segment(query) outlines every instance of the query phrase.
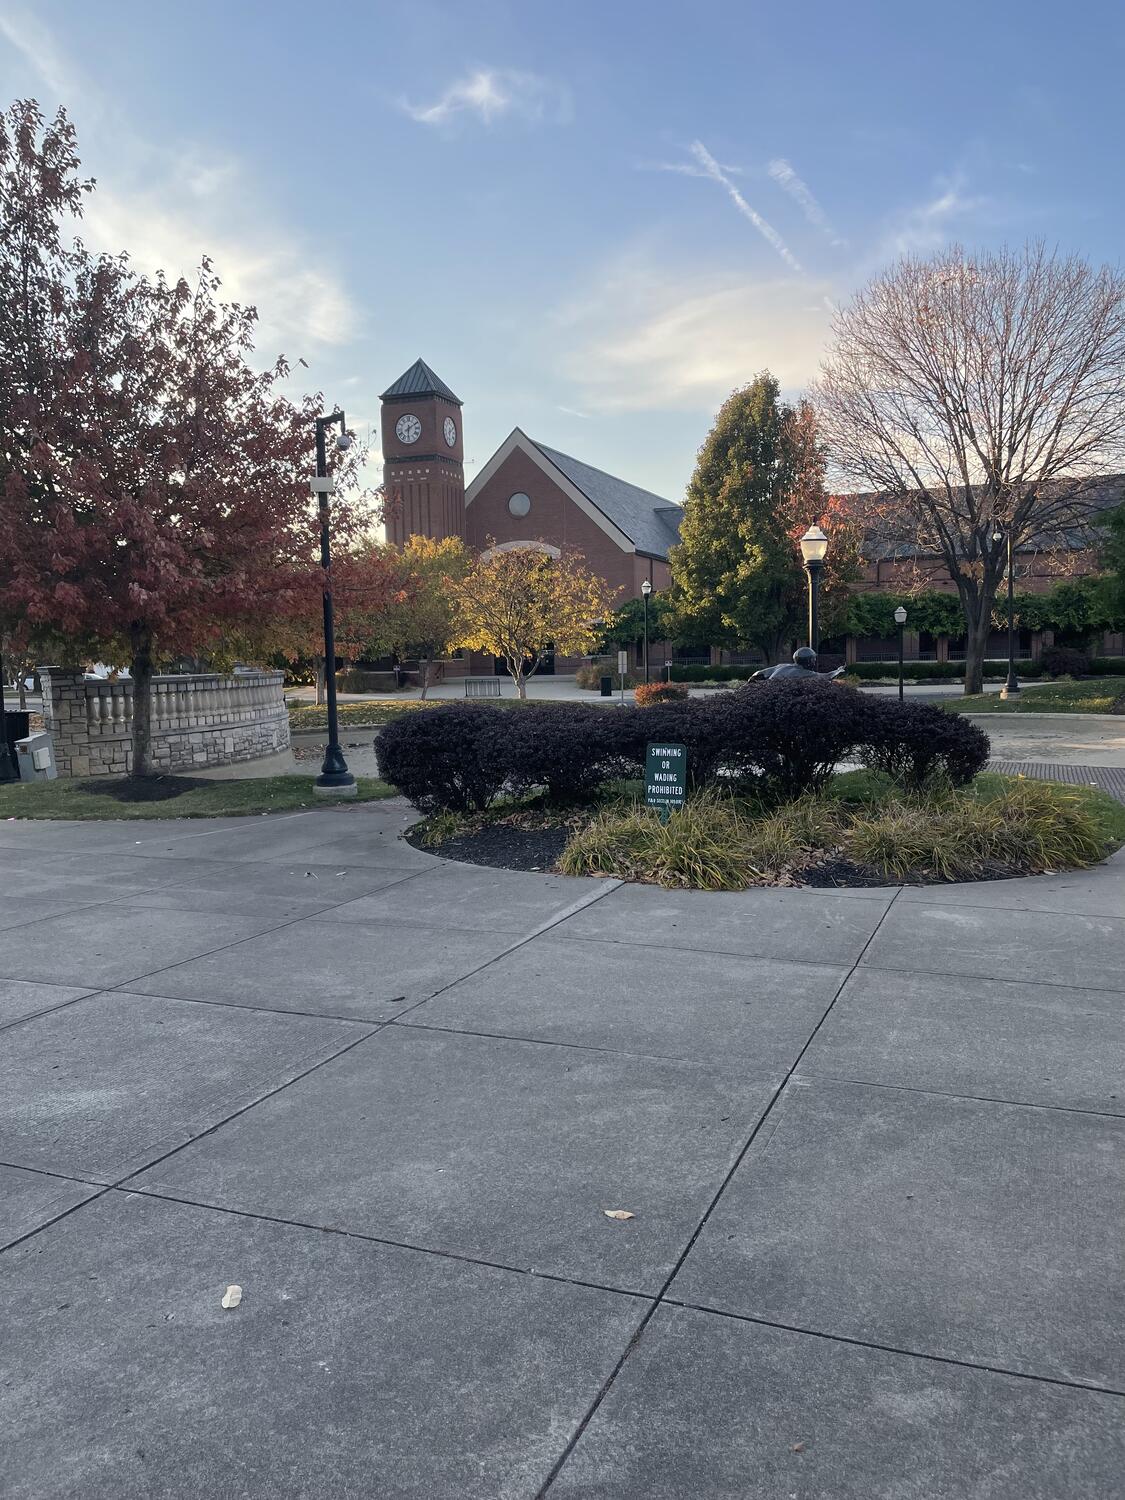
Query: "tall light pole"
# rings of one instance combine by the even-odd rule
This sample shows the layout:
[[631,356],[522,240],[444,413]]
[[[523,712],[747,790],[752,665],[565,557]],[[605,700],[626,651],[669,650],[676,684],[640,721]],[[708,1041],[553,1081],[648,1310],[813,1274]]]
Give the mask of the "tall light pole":
[[819,609],[818,598],[820,579],[828,546],[828,538],[818,525],[812,524],[799,541],[809,583],[808,618],[808,644],[814,652],[819,648]]
[[19,780],[19,773],[13,762],[8,740],[7,720],[4,693],[4,672],[2,658],[0,655],[0,783]]
[[894,617],[898,630],[898,697],[901,704],[904,699],[904,628],[907,617],[907,610],[901,605],[894,610]]
[[317,497],[319,510],[321,563],[323,571],[323,620],[327,701],[328,737],[320,775],[314,781],[314,794],[325,797],[349,798],[358,794],[355,779],[348,769],[339,741],[335,670],[334,620],[331,575],[329,523],[329,497],[333,490],[333,483],[327,474],[326,429],[338,423],[341,429],[336,439],[337,448],[345,452],[351,445],[343,411],[338,410],[329,415],[316,418],[316,476],[311,486]]
[[1000,693],[1000,699],[1005,700],[1019,696],[1021,690],[1018,683],[1015,666],[1014,588],[1013,545],[1012,531],[1010,525],[1005,531],[997,524],[992,537],[993,541],[998,543],[1006,539],[1007,563],[1007,624],[1008,646],[1008,673],[1006,682]]
[[652,582],[647,578],[642,581],[641,590],[643,601],[644,630],[643,641],[644,653],[643,658],[644,680],[647,685],[650,679],[649,656],[649,597],[652,591]]

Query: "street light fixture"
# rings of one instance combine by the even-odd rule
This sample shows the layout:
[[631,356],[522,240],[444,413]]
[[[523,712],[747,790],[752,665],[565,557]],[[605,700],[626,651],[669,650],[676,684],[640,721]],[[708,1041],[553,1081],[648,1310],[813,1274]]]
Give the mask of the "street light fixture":
[[901,605],[894,610],[894,618],[898,628],[898,695],[900,704],[904,699],[904,628],[907,617],[907,610]]
[[644,680],[647,685],[650,679],[649,656],[649,597],[652,591],[652,582],[646,578],[641,585],[643,604],[644,623],[643,627],[644,633],[643,641],[644,649],[643,661],[644,669]]
[[809,582],[808,625],[809,645],[814,652],[819,649],[819,629],[818,596],[820,579],[828,546],[828,538],[818,525],[812,524],[800,540],[800,546]]
[[341,428],[335,443],[339,451],[346,451],[353,441],[347,431],[344,411],[338,410],[329,415],[316,418],[316,477],[310,486],[317,497],[319,511],[321,563],[323,571],[323,619],[328,730],[328,738],[320,774],[314,782],[314,794],[326,797],[351,798],[357,795],[356,781],[347,766],[339,741],[335,670],[334,620],[331,575],[329,524],[329,497],[334,487],[327,470],[326,429],[338,423]]
[[1007,621],[1008,647],[1008,671],[1007,680],[1000,693],[1000,699],[1005,700],[1017,697],[1021,692],[1016,675],[1015,662],[1014,591],[1013,545],[1012,532],[1010,526],[1005,530],[997,523],[992,534],[992,541],[997,544],[1007,539]]

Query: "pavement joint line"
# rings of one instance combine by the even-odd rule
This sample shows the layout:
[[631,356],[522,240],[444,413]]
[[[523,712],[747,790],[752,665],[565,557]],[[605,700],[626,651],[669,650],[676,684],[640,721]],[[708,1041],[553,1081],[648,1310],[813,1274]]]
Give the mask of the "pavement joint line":
[[[916,975],[958,980],[979,980],[1033,986],[1058,990],[1062,988],[1093,994],[1114,995],[1123,993],[1120,988],[1067,982],[1060,980],[1043,980],[1026,977],[1013,978],[1010,972],[1004,975],[993,973],[967,973],[962,970],[938,970],[890,966],[885,964],[860,963],[863,972]],[[987,907],[988,911],[1008,910]],[[1032,915],[1043,915],[1043,913],[1028,913]],[[916,903],[903,903],[908,906]]]
[[[559,1476],[634,1350],[638,1347],[650,1322],[667,1297],[668,1292],[722,1197],[784,1093],[809,1048],[826,1021],[846,985],[897,899],[896,892],[846,974],[842,977],[824,1011],[802,1046],[782,1081],[773,1093],[724,1177],[649,1309],[642,1318],[618,1360],[601,1386],[536,1495],[535,1500],[543,1500]],[[771,1135],[777,1124],[776,1120],[770,1130]]]
[[103,1189],[107,1189],[107,1184],[92,1179],[54,1171],[45,1168],[28,1166],[24,1163],[5,1160],[0,1160],[0,1166],[68,1182]]
[[363,1035],[349,1040],[346,1044],[248,1101],[220,1120],[142,1165],[134,1168],[119,1178],[106,1184],[107,1188],[118,1188],[143,1172],[151,1170],[166,1161],[171,1157],[205,1139],[252,1109],[360,1045],[380,1030],[385,1023],[376,1023]]
[[1090,1109],[1080,1107],[961,1093],[906,1084],[894,1084],[803,1070],[795,1082],[808,1080],[923,1095],[1016,1108],[1071,1113],[1106,1119],[1120,1119],[1125,1117],[1125,1101],[1119,1111]]
[[[370,1031],[392,1024],[394,1016],[366,1018],[333,1014],[324,1012],[299,1010],[221,999],[206,998],[198,996],[169,995],[129,990],[126,985],[96,994],[123,994],[142,1001],[167,1001],[179,1003],[207,1005],[237,1010],[259,1012],[265,1015],[330,1021],[364,1027]],[[94,998],[85,995],[83,999]]]
[[[113,1189],[108,1185],[102,1185],[98,1190],[77,1204],[73,1205],[48,1219],[35,1225],[33,1228],[0,1246],[0,1257],[73,1214],[106,1196]],[[80,1181],[80,1179],[69,1179],[73,1181]]]
[[655,1301],[655,1293],[614,1286],[526,1266],[521,1266],[455,1251],[396,1239],[342,1226],[321,1224],[185,1197],[169,1191],[140,1186],[126,1187],[123,1183],[105,1185],[105,1191],[157,1200],[202,1209],[209,1212],[331,1235],[481,1267],[505,1273],[608,1293],[646,1302]]
[[[832,961],[803,956],[799,958],[788,955],[776,955],[758,952],[752,953],[741,950],[730,950],[713,946],[702,947],[681,945],[667,938],[647,940],[637,937],[618,939],[583,934],[579,937],[568,937],[564,941],[600,943],[609,946],[638,946],[656,949],[661,952],[670,951],[686,954],[699,953],[720,955],[744,960],[788,964],[838,970],[845,969],[850,973],[854,965],[844,960]],[[898,892],[887,904],[887,911],[897,896]],[[876,927],[876,932],[886,914],[885,911]]]
[[771,1328],[799,1335],[905,1357],[1070,1389],[1117,1398],[1125,1397],[1125,1388],[1013,1369],[1008,1367],[898,1346],[737,1312],[673,1298],[664,1298],[662,1305]]
[[568,1041],[558,1038],[536,1037],[518,1034],[498,1033],[448,1025],[439,1025],[421,1020],[414,1022],[402,1020],[395,1016],[386,1024],[402,1029],[423,1030],[437,1033],[507,1041],[538,1046],[557,1047],[656,1062],[670,1062],[705,1068],[732,1067],[743,1071],[743,1060],[739,1059],[728,1063],[673,1054],[640,1052],[589,1043]]
[[[94,998],[110,991],[90,990],[66,1000],[61,1001],[25,1015],[15,1017],[0,1025],[0,1032],[5,1032],[10,1029],[77,1004],[81,1001]],[[40,983],[43,981],[11,981],[16,982]]]

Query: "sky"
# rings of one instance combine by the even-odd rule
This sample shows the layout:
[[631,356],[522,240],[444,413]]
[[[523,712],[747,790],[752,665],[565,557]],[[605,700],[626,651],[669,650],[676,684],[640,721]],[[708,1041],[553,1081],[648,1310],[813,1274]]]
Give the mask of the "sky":
[[49,111],[64,103],[77,127],[84,169],[99,180],[82,231],[95,248],[129,251],[141,269],[188,273],[207,252],[232,298],[258,305],[262,364],[284,351],[307,389],[321,391],[373,445],[369,475],[378,481],[378,394],[420,355],[462,399],[468,481],[513,428],[671,499],[680,499],[715,413],[730,391],[768,367],[791,399],[803,392],[831,341],[832,311],[898,254],[932,252],[952,242],[979,249],[1039,238],[1099,262],[1120,260],[1125,211],[1121,182],[1125,6],[1097,0],[1063,9],[1034,0],[946,0],[942,7],[821,0],[782,6],[750,0],[451,0],[342,0],[324,9],[288,1],[0,0],[0,103],[33,96]]

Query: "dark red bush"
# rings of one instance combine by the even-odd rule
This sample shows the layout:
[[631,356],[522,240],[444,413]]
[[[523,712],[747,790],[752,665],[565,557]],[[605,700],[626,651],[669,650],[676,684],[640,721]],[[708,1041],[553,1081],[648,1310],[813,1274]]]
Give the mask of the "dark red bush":
[[555,800],[571,800],[589,794],[605,781],[641,774],[642,749],[638,757],[637,739],[630,722],[637,711],[608,706],[542,703],[498,713],[491,734],[495,737],[489,760],[505,765],[509,790],[521,794],[544,787]]
[[1045,673],[1054,679],[1065,675],[1078,678],[1086,676],[1090,669],[1090,659],[1083,650],[1064,646],[1052,646],[1043,651],[1041,658],[1041,664]]
[[500,751],[503,744],[499,722],[507,717],[507,712],[485,704],[454,704],[408,713],[386,725],[376,742],[380,774],[425,814],[441,809],[460,812],[483,811],[503,787],[509,774]]
[[890,775],[907,787],[916,790],[943,773],[953,785],[965,785],[986,766],[990,752],[990,742],[985,732],[966,718],[947,712],[932,704],[874,698],[870,737],[862,755],[865,765]]

